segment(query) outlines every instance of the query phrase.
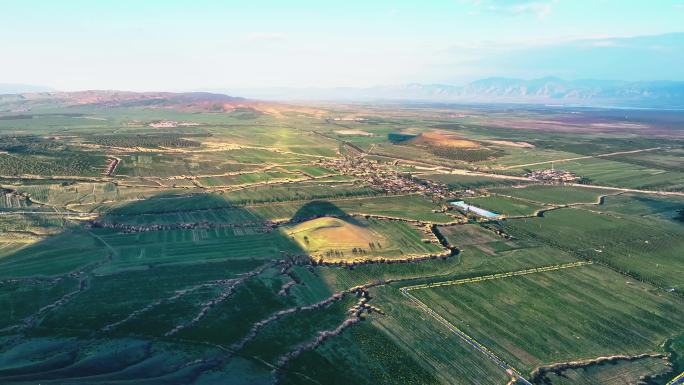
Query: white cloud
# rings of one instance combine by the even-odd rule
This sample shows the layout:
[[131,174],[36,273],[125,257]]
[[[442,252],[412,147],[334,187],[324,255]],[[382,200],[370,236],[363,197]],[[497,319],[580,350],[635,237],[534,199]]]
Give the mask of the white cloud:
[[618,47],[623,45],[613,40],[599,40],[597,41],[593,41],[591,42],[591,46],[596,47]]
[[540,19],[544,19],[546,17],[552,12],[553,5],[557,0],[470,0],[462,0],[461,3],[471,4],[474,7],[488,11],[511,15],[533,15]]
[[279,32],[255,32],[249,34],[246,39],[250,42],[262,42],[277,41],[281,41],[286,40],[286,34]]
[[550,3],[532,2],[534,3],[530,3],[515,5],[509,7],[509,11],[515,14],[526,14],[533,13],[537,18],[542,19],[549,15],[552,11],[552,7]]

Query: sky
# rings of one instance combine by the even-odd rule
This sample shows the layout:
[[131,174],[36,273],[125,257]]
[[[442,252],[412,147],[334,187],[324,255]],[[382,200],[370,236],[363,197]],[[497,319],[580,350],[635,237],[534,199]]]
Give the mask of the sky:
[[532,78],[555,76],[570,79],[595,78],[625,80],[684,80],[684,0],[278,0],[0,0],[0,83],[38,84],[61,90],[102,89],[179,91],[210,89],[276,87],[364,87],[416,83],[458,84],[493,76]]

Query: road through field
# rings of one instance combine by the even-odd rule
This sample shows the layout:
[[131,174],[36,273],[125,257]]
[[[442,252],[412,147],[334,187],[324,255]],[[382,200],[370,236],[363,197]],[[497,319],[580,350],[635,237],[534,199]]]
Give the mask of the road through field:
[[523,270],[462,279],[443,281],[426,284],[413,285],[399,288],[403,295],[408,298],[420,308],[436,320],[462,339],[468,344],[480,352],[510,375],[516,378],[518,382],[528,385],[533,385],[516,369],[507,363],[486,347],[455,326],[410,293],[409,291],[443,286],[458,285],[500,279],[537,273],[546,272],[578,267],[591,264],[593,263],[589,261],[581,261],[577,262],[559,265],[555,265]]
[[[522,176],[502,174],[449,167],[444,165],[427,162],[423,160],[409,159],[396,156],[391,157],[386,155],[374,153],[371,151],[365,151],[357,146],[354,147],[360,151],[362,155],[372,155],[377,157],[398,160],[408,164],[419,165],[424,166],[426,170],[442,174],[452,174],[470,176],[477,176],[497,179],[514,180],[524,182],[539,182],[531,178]],[[568,158],[546,161],[510,166],[499,169],[506,170],[529,166],[559,162],[596,158],[638,153],[662,149],[665,147],[655,147],[643,149],[617,152]],[[678,196],[684,196],[684,192],[647,190],[633,189],[609,186],[582,184],[567,184],[572,186],[590,188],[604,189],[617,191],[639,193],[653,195]]]
[[605,157],[638,153],[643,152],[658,150],[664,147],[653,147],[655,148],[640,149],[636,150],[624,151],[609,153],[583,156],[568,158],[536,162],[532,163],[522,164],[504,167],[503,170],[508,170],[517,168],[533,166],[552,163],[557,163],[587,159]]
[[674,191],[665,191],[649,190],[633,189],[627,188],[606,186],[586,184],[571,183],[566,185],[577,187],[589,188],[609,190],[624,192],[629,192],[645,194],[652,195],[677,196],[684,196],[684,192]]
[[[539,181],[528,177],[512,175],[491,173],[487,172],[455,168],[447,168],[442,166],[436,167],[430,171],[434,173],[449,175],[449,174],[469,176],[476,176],[497,179],[525,182],[539,183]],[[684,196],[684,192],[676,191],[663,191],[625,188],[621,187],[609,186],[590,184],[568,183],[565,186],[581,187],[585,188],[602,189],[615,191],[637,193],[651,195],[676,196]],[[405,161],[407,163],[419,164],[425,162]]]
[[[676,196],[684,196],[684,192],[676,191],[667,191],[649,190],[625,188],[621,187],[609,186],[590,184],[567,183],[563,186],[569,186],[586,188],[610,190],[614,191],[636,193],[651,195]],[[540,183],[537,180],[526,177],[501,174],[497,174],[460,169],[451,169],[444,174],[452,174],[470,176],[477,176],[501,179]]]

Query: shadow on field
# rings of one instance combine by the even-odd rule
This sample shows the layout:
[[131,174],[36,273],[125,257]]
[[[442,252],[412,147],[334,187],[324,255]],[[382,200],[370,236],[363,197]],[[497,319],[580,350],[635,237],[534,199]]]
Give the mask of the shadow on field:
[[292,222],[302,222],[313,219],[326,216],[340,218],[351,224],[362,227],[366,227],[367,225],[357,220],[334,204],[328,201],[316,200],[318,201],[312,201],[307,203],[298,209],[291,219]]
[[[0,376],[0,383],[17,384],[54,383],[84,384],[127,383],[156,385],[225,382],[249,374],[256,383],[272,383],[271,368],[252,358],[232,355],[230,347],[246,345],[245,338],[256,325],[280,311],[301,306],[302,301],[330,297],[331,293],[322,279],[312,273],[305,285],[291,272],[294,265],[309,264],[308,258],[293,258],[307,254],[294,241],[280,232],[273,223],[214,194],[185,196],[163,195],[115,207],[94,220],[69,227],[62,232],[0,259]],[[334,216],[362,225],[331,202],[315,201],[303,205],[293,216],[292,221],[302,221],[322,216]],[[336,316],[326,316],[326,322],[306,324],[310,329],[295,332],[291,342],[280,347],[285,354],[331,325]],[[346,317],[346,309],[340,309],[340,316]],[[294,285],[298,288],[295,294],[289,293]]]

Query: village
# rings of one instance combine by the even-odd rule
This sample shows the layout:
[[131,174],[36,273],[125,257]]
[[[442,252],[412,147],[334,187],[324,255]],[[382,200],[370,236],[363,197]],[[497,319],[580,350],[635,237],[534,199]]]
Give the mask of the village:
[[166,120],[162,120],[160,121],[154,121],[149,123],[148,126],[155,128],[167,128],[186,127],[199,126],[200,124],[199,123],[191,122],[182,122]]
[[370,160],[364,157],[345,156],[335,159],[322,159],[317,161],[317,164],[337,171],[342,174],[352,176],[361,180],[373,187],[379,188],[390,194],[396,194],[419,193],[424,194],[435,200],[444,200],[449,199],[452,194],[446,185],[427,180],[418,180],[393,169],[387,165],[376,160]]
[[562,170],[557,170],[552,167],[551,169],[545,169],[535,170],[527,173],[524,175],[531,180],[546,183],[559,184],[570,183],[574,183],[581,179],[580,177],[571,172]]

